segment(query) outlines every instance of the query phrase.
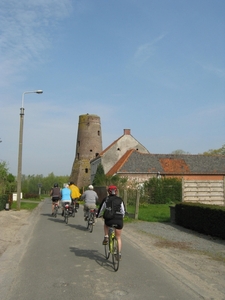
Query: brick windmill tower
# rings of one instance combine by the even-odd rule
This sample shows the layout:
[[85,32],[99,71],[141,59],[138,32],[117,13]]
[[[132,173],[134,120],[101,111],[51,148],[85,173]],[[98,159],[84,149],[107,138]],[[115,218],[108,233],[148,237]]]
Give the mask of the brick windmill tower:
[[74,181],[75,184],[80,188],[87,186],[91,183],[90,164],[90,160],[96,157],[102,150],[102,139],[100,118],[99,116],[90,114],[80,115],[79,118],[77,138],[76,149],[76,153],[70,177],[70,181]]

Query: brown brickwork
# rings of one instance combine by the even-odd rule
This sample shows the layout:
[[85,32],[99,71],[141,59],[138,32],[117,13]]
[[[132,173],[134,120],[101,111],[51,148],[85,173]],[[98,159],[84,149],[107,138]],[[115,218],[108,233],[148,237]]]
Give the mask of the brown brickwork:
[[70,181],[74,181],[75,184],[80,188],[87,186],[91,183],[90,164],[90,160],[96,157],[102,150],[102,137],[101,128],[100,117],[96,115],[87,114],[85,115],[80,115],[79,118],[77,137],[76,149],[76,153],[70,177]]

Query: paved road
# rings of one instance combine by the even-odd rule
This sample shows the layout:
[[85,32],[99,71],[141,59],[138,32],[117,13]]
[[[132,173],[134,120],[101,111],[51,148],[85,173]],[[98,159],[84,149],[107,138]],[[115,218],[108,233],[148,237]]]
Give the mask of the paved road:
[[178,300],[203,299],[199,295],[195,294],[190,288],[177,280],[140,251],[130,242],[128,237],[123,236],[123,254],[119,271],[114,273],[111,263],[105,260],[102,243],[103,235],[103,224],[102,220],[98,220],[93,233],[89,233],[85,226],[82,209],[80,208],[75,218],[69,218],[68,226],[64,222],[60,214],[56,219],[51,217],[49,213],[51,209],[51,203],[49,199],[40,205],[37,216],[34,216],[34,227],[30,236],[27,236],[27,242],[20,248],[23,254],[19,263],[15,268],[12,278],[11,288],[4,300],[31,300],[94,299],[161,299]]

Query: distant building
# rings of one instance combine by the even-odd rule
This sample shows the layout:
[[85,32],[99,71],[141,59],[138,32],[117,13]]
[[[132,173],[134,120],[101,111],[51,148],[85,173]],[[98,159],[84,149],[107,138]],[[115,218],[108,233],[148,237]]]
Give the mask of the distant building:
[[100,117],[96,115],[90,114],[80,115],[79,118],[77,138],[76,147],[76,152],[74,161],[70,177],[70,181],[74,181],[75,184],[80,188],[87,186],[91,183],[90,160],[99,155],[102,150],[102,137]]
[[131,133],[130,129],[124,129],[124,134],[107,147],[106,149],[99,153],[99,155],[94,158],[90,161],[91,169],[91,182],[92,182],[94,178],[99,164],[102,164],[105,174],[107,174],[125,154],[128,150],[136,150],[137,152],[148,153],[149,155],[149,151],[139,142],[131,135]]
[[142,153],[133,149],[126,152],[106,174],[111,175],[117,174],[123,177],[126,177],[130,180],[134,180],[137,182],[143,182],[153,177],[162,178],[175,177],[190,180],[223,180],[225,173],[225,156],[212,156],[200,155],[178,154],[158,154]]

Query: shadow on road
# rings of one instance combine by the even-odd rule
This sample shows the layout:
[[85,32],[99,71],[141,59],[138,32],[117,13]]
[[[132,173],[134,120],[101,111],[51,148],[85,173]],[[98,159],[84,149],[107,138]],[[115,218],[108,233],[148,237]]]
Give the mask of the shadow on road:
[[68,222],[67,226],[71,226],[69,227],[77,229],[79,230],[82,231],[87,231],[87,230],[86,226],[85,226],[78,224],[69,224]]
[[99,253],[99,251],[91,249],[81,249],[74,247],[70,247],[70,251],[74,253],[76,256],[89,258],[89,259],[93,260],[99,265],[105,269],[109,271],[114,272],[113,265],[111,261],[110,260],[106,260],[105,256],[103,254]]

